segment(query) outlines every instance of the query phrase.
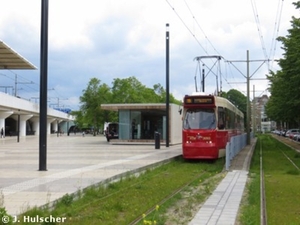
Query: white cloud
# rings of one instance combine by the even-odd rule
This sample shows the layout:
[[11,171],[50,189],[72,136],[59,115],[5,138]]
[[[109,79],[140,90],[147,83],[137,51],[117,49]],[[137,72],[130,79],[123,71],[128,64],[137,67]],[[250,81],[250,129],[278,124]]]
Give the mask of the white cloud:
[[[119,0],[115,1],[105,0],[50,0],[49,5],[49,88],[55,87],[61,98],[68,98],[71,105],[78,108],[78,99],[90,78],[95,77],[110,85],[114,78],[121,77],[136,76],[141,82],[150,87],[157,82],[165,86],[165,43],[166,23],[170,24],[170,83],[172,94],[180,99],[185,95],[195,90],[194,79],[197,64],[193,60],[195,56],[221,54],[225,59],[234,60],[246,60],[246,50],[250,51],[250,59],[260,59],[264,58],[251,4],[251,1],[230,0],[226,1],[221,0],[207,1],[191,0],[187,1],[175,0],[162,1],[158,0],[149,1],[141,0]],[[0,19],[0,38],[18,52],[39,67],[39,60],[41,9],[41,1],[35,0],[26,1],[22,0],[0,0],[0,4],[2,9]],[[268,54],[270,50],[278,5],[281,1],[265,0],[267,1],[255,1],[260,23],[260,27]],[[228,84],[237,81],[245,81],[245,79],[234,67],[222,62],[223,91],[227,91],[232,87],[244,92],[246,89],[244,84]],[[291,3],[282,1],[284,4],[280,26],[279,35],[286,35],[292,15],[297,16],[297,11]],[[28,75],[28,71],[15,71],[21,75],[27,76],[39,83],[39,71],[32,71],[32,75]],[[211,93],[216,89],[214,76],[208,76],[208,89]],[[257,86],[257,90],[267,88],[267,82],[254,80],[250,83]],[[267,65],[263,67],[253,76],[263,78],[268,71]],[[280,43],[277,43],[276,58],[281,57]],[[242,72],[246,71],[246,63],[239,63],[238,67]],[[258,65],[252,63],[250,71],[255,72]]]

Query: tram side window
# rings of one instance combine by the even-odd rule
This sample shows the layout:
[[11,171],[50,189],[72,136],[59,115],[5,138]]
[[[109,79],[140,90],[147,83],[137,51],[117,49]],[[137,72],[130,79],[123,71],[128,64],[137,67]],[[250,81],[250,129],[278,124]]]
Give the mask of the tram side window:
[[244,129],[244,118],[242,116],[240,122],[241,123],[240,127],[243,132]]
[[231,111],[230,110],[230,115],[231,119],[230,128],[233,129],[235,128],[235,122],[236,124],[235,117],[235,113]]
[[233,112],[230,110],[226,108],[225,111],[225,115],[226,121],[225,125],[226,129],[233,129],[235,125],[235,116],[234,112]]
[[241,119],[239,115],[235,116],[237,117],[237,127],[236,128],[240,130],[241,128]]
[[223,107],[218,107],[218,129],[224,129],[225,127],[225,112]]
[[230,128],[230,116],[229,111],[226,107],[225,110],[225,128],[228,129]]

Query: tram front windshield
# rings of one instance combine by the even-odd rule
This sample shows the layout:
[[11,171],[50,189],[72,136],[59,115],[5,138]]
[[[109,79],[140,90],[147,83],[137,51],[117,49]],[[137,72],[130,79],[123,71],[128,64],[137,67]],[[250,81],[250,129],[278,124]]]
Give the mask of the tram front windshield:
[[183,126],[184,129],[215,129],[216,127],[216,119],[214,109],[187,109],[184,119]]

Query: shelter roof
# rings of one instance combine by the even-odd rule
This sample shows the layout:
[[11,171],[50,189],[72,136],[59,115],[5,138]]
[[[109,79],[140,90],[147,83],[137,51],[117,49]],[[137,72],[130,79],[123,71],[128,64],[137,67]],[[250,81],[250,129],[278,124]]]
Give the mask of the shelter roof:
[[37,69],[36,67],[27,60],[24,58],[11,48],[2,41],[0,39],[0,69]]

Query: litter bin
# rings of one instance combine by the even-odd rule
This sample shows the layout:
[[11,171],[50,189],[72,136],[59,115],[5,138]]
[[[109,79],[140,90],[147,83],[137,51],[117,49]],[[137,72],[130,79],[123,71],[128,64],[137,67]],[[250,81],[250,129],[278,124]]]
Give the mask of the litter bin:
[[154,134],[155,138],[155,149],[160,149],[160,133],[159,132],[155,132],[155,136]]

